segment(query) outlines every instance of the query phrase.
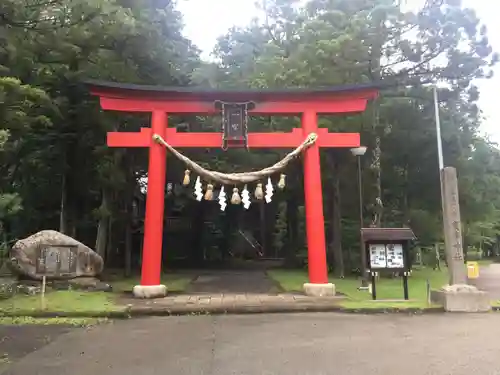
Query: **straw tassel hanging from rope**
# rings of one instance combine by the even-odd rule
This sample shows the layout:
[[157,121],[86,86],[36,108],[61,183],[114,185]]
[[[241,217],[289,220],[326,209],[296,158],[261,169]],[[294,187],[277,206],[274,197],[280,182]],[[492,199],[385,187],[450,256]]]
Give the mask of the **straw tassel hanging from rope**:
[[241,203],[241,198],[239,194],[238,188],[234,188],[233,190],[233,194],[231,199],[231,203],[235,205],[237,205]]
[[286,176],[285,174],[281,174],[280,179],[278,183],[278,187],[281,191],[282,190],[285,188],[285,182]]
[[183,186],[188,186],[190,183],[190,175],[191,171],[189,170],[185,170],[185,174],[183,180]]
[[262,200],[264,196],[263,190],[262,183],[258,183],[256,187],[254,195],[257,200]]
[[213,188],[214,188],[212,184],[208,184],[207,187],[206,192],[204,198],[205,200],[209,201],[213,200]]

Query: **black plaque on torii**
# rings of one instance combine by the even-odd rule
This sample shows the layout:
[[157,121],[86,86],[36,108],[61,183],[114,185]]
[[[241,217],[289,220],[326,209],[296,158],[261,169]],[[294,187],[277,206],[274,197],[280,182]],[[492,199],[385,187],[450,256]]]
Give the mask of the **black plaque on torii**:
[[255,102],[247,102],[239,103],[216,101],[214,105],[216,109],[221,110],[222,122],[222,148],[225,150],[229,148],[248,148],[248,111],[255,108]]

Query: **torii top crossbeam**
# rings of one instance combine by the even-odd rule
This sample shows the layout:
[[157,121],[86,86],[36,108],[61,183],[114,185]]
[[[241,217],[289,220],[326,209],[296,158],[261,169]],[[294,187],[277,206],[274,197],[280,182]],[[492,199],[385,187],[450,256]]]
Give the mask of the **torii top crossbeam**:
[[[311,103],[316,102],[331,102],[337,99],[362,98],[373,99],[384,85],[377,83],[335,86],[319,88],[258,89],[220,89],[193,87],[171,87],[147,85],[126,84],[120,83],[89,80],[85,82],[93,95],[120,98],[127,97],[134,100],[147,98],[158,101],[164,102],[202,102],[211,103],[217,100],[238,102],[251,101],[264,103],[275,102],[287,103],[298,102],[302,103],[307,102]],[[180,113],[193,112],[190,110],[178,108],[173,112]],[[325,109],[325,113],[335,113],[330,109]],[[213,107],[206,109],[210,112],[214,112]],[[133,109],[133,111],[147,111],[143,109]],[[284,111],[276,111],[273,113],[288,113]],[[290,113],[299,113],[295,110]]]
[[[378,91],[375,85],[355,85],[315,89],[259,90],[213,90],[194,88],[148,86],[88,81],[92,94],[100,97],[101,108],[108,110],[135,112],[152,112],[159,111],[171,114],[214,114],[218,112],[214,106],[214,101],[243,102],[256,102],[255,109],[249,111],[249,114],[260,115],[264,114],[285,115],[301,114],[305,112],[313,112],[317,114],[332,114],[361,112],[365,110],[368,101],[376,96]],[[252,148],[269,147],[281,147],[290,148],[295,147],[304,140],[302,129],[293,129],[291,133],[248,133],[248,146]],[[218,147],[221,142],[220,135],[215,133],[177,133],[176,129],[170,127],[165,134],[172,146],[177,147]],[[143,128],[140,134],[117,132],[108,134],[108,147],[148,147],[151,139],[150,128]],[[318,129],[318,147],[359,147],[359,133],[328,133],[326,129]]]
[[328,283],[326,256],[319,147],[360,147],[359,133],[329,133],[327,129],[318,129],[317,114],[359,113],[364,111],[369,100],[374,99],[382,85],[378,84],[353,85],[311,89],[260,90],[235,90],[203,89],[187,87],[161,87],[89,81],[88,85],[92,94],[100,98],[101,107],[106,110],[151,113],[151,127],[144,128],[139,132],[109,132],[107,142],[110,147],[149,147],[148,183],[141,285],[134,288],[134,293],[142,297],[163,295],[167,291],[160,283],[166,164],[166,149],[152,140],[154,134],[158,134],[174,147],[221,147],[221,133],[179,133],[173,128],[168,129],[168,114],[215,114],[221,112],[214,103],[219,101],[234,106],[252,102],[252,106],[245,107],[245,115],[301,115],[302,126],[289,132],[259,133],[245,132],[245,143],[249,148],[264,147],[296,148],[311,132],[318,135],[318,141],[304,152],[304,181],[309,277],[310,284],[305,285],[306,292],[324,295],[334,291],[334,287]]

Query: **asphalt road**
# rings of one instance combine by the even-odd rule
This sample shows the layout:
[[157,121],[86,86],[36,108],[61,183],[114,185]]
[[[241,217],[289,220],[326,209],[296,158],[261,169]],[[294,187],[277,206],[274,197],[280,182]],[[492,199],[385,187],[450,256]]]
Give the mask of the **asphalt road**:
[[479,374],[500,374],[500,313],[477,315],[442,314],[417,316],[397,315],[348,315],[330,314],[249,315],[243,316],[193,316],[141,319],[115,322],[86,329],[73,330],[61,335],[40,349],[11,364],[2,374],[17,375],[128,375],[247,374],[264,375],[268,374],[305,375],[313,374],[370,375]]
[[471,280],[472,284],[477,286],[479,289],[484,290],[488,292],[492,300],[500,300],[500,264],[496,263],[489,265],[480,267],[479,278]]

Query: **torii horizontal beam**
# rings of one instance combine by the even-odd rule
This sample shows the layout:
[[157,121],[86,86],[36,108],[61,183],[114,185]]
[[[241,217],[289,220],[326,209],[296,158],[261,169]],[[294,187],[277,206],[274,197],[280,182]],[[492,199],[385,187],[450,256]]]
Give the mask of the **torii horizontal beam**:
[[[253,133],[248,133],[248,146],[251,148],[294,148],[299,146],[305,139],[303,130],[299,128],[294,128],[291,132]],[[185,148],[214,148],[221,147],[221,133],[191,133],[177,132],[177,130],[172,128],[166,128],[166,140],[172,147]],[[149,147],[151,144],[152,133],[151,128],[141,128],[140,132],[109,132],[107,135],[107,145],[110,147]],[[323,128],[319,128],[316,132],[318,135],[317,146],[322,147],[337,148],[360,147],[360,137],[359,133],[329,133],[327,129]]]
[[[367,106],[368,98],[360,97],[348,98],[337,98],[334,100],[319,100],[312,102],[305,102],[275,101],[262,103],[258,103],[255,109],[249,111],[249,113],[254,115],[265,114],[298,114],[307,111],[313,111],[319,114],[350,113],[363,112]],[[141,98],[142,99],[118,98],[102,96],[100,100],[101,107],[106,110],[110,110],[130,112],[147,112],[162,111],[168,113],[183,114],[181,113],[200,114],[214,114],[219,113],[212,102],[169,101],[165,101]]]

